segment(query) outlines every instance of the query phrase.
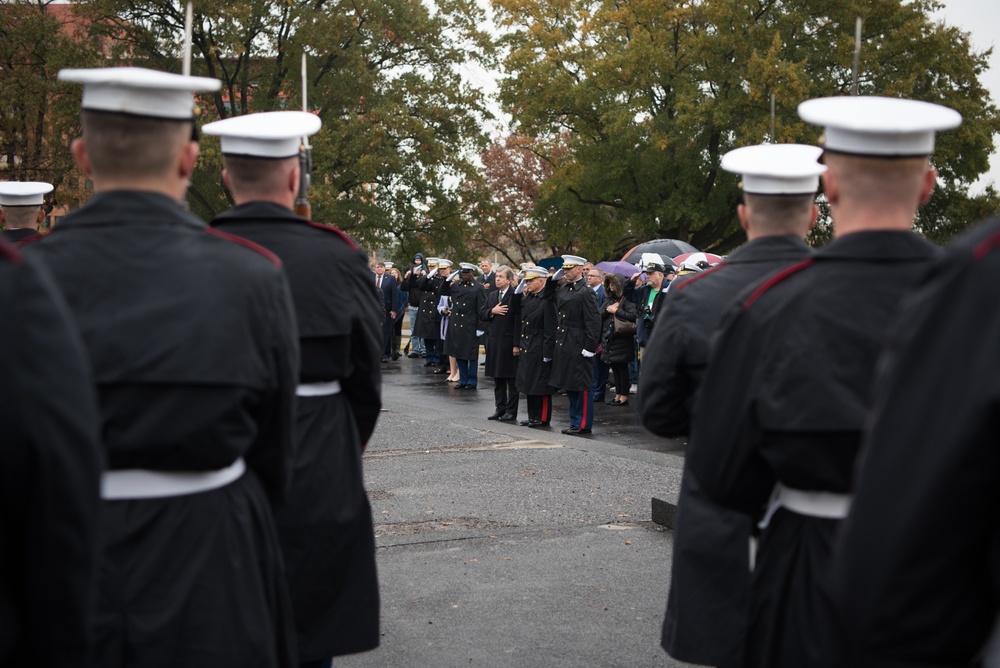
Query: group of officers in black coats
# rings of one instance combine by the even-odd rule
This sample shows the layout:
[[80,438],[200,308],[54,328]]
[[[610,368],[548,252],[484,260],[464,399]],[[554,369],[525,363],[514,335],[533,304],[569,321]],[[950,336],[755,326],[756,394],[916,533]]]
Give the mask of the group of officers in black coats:
[[321,127],[319,117],[299,111],[255,114],[207,124],[203,132],[221,136],[223,178],[237,206],[205,226],[181,204],[197,157],[193,92],[219,90],[219,81],[134,68],[60,71],[60,79],[83,84],[82,137],[72,142],[72,155],[93,184],[93,197],[48,233],[15,248],[0,243],[0,548],[0,666],[215,666],[277,668],[328,666],[334,656],[372,649],[379,643],[379,601],[372,516],[362,477],[362,454],[381,410],[381,313],[364,254],[346,234],[292,213],[299,190],[299,144]]
[[[936,132],[959,126],[962,117],[953,110],[925,102],[872,97],[810,99],[798,108],[803,120],[826,128],[822,146],[769,145],[740,148],[723,157],[722,168],[742,175],[743,202],[737,211],[749,241],[718,266],[670,286],[646,352],[638,396],[644,424],[658,435],[689,436],[675,525],[672,573],[661,645],[674,657],[693,663],[727,667],[869,666],[873,667],[997,665],[997,645],[989,641],[997,617],[1000,565],[997,483],[1000,416],[1000,319],[995,281],[1000,270],[1000,222],[993,220],[959,239],[944,253],[912,230],[919,206],[930,199],[938,175],[930,164]],[[815,199],[820,177],[834,228],[834,241],[814,252],[802,240],[817,218]]]

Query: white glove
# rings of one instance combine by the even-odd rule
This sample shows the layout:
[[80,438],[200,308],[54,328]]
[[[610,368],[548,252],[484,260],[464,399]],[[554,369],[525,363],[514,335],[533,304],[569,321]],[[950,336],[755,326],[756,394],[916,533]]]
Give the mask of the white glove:
[[447,310],[449,305],[448,302],[448,297],[443,296],[439,299],[438,310],[443,315],[445,310]]
[[486,331],[482,330],[478,330],[477,328],[476,335],[478,337],[480,337],[484,335]]
[[552,361],[552,358],[543,358],[543,362],[546,363],[548,363]]
[[436,266],[434,269],[429,272],[426,276],[428,277],[426,278],[430,278],[432,277],[437,273],[438,269]]
[[514,291],[514,294],[521,295],[524,291],[526,286],[526,282],[522,282],[517,285],[517,286]]
[[583,350],[582,351],[582,355],[587,358],[595,357],[593,356],[596,354],[585,349]]
[[551,278],[551,280],[558,281],[562,279],[565,273],[564,269],[560,268],[559,270],[555,272]]

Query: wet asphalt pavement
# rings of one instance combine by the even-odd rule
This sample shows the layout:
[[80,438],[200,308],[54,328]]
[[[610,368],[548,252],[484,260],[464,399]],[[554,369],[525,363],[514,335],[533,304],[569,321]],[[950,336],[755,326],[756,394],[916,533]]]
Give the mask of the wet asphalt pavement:
[[[639,425],[635,403],[625,407],[596,406],[593,435],[565,436],[559,431],[568,425],[568,401],[555,395],[552,427],[539,429],[486,420],[494,409],[492,380],[480,375],[478,391],[458,390],[423,365],[423,360],[403,358],[384,365],[383,412],[365,456],[365,477],[375,521],[382,602],[382,637],[379,649],[335,660],[337,667],[516,666],[520,668],[572,666],[679,666],[658,647],[668,587],[672,534],[651,522],[651,497],[676,498],[683,459],[683,441],[655,437]],[[527,418],[522,395],[519,419]]]

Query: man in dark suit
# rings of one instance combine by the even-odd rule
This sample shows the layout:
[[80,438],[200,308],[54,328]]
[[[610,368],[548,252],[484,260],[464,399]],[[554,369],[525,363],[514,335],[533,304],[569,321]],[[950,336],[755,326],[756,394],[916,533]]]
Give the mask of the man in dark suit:
[[386,273],[386,266],[382,260],[375,263],[375,284],[383,299],[384,320],[383,327],[383,354],[380,362],[389,362],[393,351],[393,326],[396,316],[396,304],[399,298],[398,293],[398,286],[393,276]]
[[492,263],[488,258],[484,258],[479,261],[479,266],[482,272],[482,276],[476,279],[476,282],[482,285],[487,295],[497,291],[499,287],[496,282],[497,273],[493,269]]
[[[601,355],[594,355],[594,379],[592,391],[594,401],[599,402],[604,400],[609,371],[608,367],[601,359]],[[599,313],[604,309],[605,291],[603,286],[604,272],[589,264],[585,269],[585,276],[588,287],[597,295]]]
[[515,386],[519,357],[520,317],[519,310],[512,302],[515,286],[515,273],[509,267],[503,266],[496,270],[495,279],[498,290],[488,294],[485,305],[480,313],[479,320],[490,323],[487,334],[485,374],[495,380],[495,411],[488,420],[512,421],[516,420],[518,411],[518,392]]

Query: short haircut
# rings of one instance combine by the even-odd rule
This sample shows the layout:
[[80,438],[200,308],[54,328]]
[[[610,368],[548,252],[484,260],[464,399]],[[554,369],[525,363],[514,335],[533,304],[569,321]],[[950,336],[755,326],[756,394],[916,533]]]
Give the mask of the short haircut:
[[96,176],[117,179],[137,178],[142,179],[166,177],[174,166],[178,153],[191,139],[192,121],[182,121],[158,119],[89,110],[84,110],[81,115],[84,142],[89,160]]
[[385,265],[384,261],[378,261],[373,265],[376,267],[385,267]]
[[298,158],[294,156],[288,158],[278,159],[245,156],[223,155],[223,163],[233,190],[254,194],[280,193],[285,190],[288,174],[298,163]]
[[3,206],[3,213],[7,228],[33,228],[36,224],[40,206],[33,205],[31,206]]
[[841,192],[858,204],[887,207],[918,206],[920,193],[923,183],[923,177],[930,165],[929,157],[893,158],[884,158],[865,156],[856,156],[829,152],[824,155],[824,161],[835,174],[840,184]]
[[774,233],[805,234],[811,219],[812,208],[815,203],[815,194],[796,194],[768,195],[744,193],[744,201],[751,214],[751,224],[757,232]]
[[499,275],[504,275],[507,279],[507,280],[512,282],[515,280],[516,276],[515,272],[508,266],[504,265],[497,268],[495,272]]
[[602,270],[598,269],[595,267],[591,266],[591,267],[587,269],[588,275],[589,276],[591,272],[595,272],[599,278],[603,279],[605,275],[605,274]]

